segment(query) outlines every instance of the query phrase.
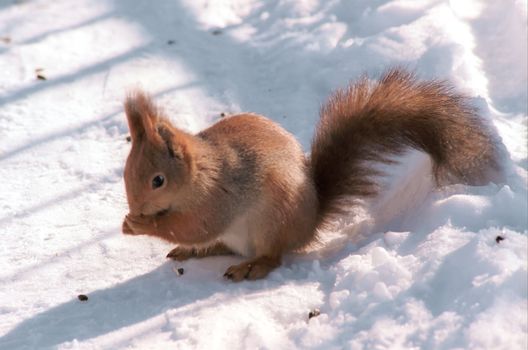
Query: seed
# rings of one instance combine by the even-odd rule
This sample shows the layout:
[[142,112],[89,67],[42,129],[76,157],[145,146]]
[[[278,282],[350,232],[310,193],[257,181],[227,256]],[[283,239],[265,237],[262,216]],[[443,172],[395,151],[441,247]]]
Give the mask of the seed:
[[184,270],[183,268],[179,268],[173,267],[173,271],[177,273],[179,275],[183,275],[185,271]]
[[310,319],[314,317],[316,317],[320,315],[320,310],[318,309],[313,309],[315,310],[310,311],[308,316],[309,318]]

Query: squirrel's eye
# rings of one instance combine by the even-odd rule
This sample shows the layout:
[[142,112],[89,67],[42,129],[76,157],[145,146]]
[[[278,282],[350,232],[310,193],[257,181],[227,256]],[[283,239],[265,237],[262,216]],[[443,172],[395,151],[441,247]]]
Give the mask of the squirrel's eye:
[[162,186],[163,185],[165,180],[163,176],[162,175],[158,175],[154,177],[152,181],[152,185],[153,189],[156,189]]

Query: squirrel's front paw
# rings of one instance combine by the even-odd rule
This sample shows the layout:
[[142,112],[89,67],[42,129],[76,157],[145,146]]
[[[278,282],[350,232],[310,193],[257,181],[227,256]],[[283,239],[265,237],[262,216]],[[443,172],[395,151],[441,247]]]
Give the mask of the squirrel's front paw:
[[196,249],[192,248],[187,248],[179,246],[169,252],[166,257],[175,260],[180,261],[184,261],[194,257],[198,257],[198,255]]
[[122,233],[125,234],[133,235],[134,233],[128,224],[127,221],[126,216],[125,218],[122,225]]
[[[146,216],[138,216],[129,214],[125,217],[125,221],[123,224],[123,233],[128,234],[135,235],[148,234],[154,232],[157,226],[155,221],[152,217]],[[125,225],[127,230],[125,232]]]

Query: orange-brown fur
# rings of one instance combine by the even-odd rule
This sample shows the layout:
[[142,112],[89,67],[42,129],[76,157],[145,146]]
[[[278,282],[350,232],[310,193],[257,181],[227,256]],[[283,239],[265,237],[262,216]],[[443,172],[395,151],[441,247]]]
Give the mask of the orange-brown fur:
[[[224,119],[196,135],[191,135],[174,127],[145,94],[138,92],[131,94],[124,104],[132,137],[132,149],[126,163],[124,175],[130,211],[123,224],[123,233],[152,235],[180,245],[168,255],[177,259],[235,252],[252,257],[249,261],[230,267],[224,275],[234,281],[262,278],[279,265],[283,253],[305,247],[316,239],[316,232],[351,202],[347,198],[375,195],[378,190],[375,178],[379,174],[371,163],[391,163],[391,156],[402,153],[408,146],[428,152],[434,160],[434,173],[439,184],[449,181],[478,184],[489,180],[488,172],[499,170],[496,147],[490,132],[463,96],[455,93],[447,83],[438,81],[420,82],[411,74],[399,69],[388,70],[377,84],[364,78],[344,90],[338,90],[323,107],[310,158],[306,159],[298,142],[282,128],[266,118],[250,114],[243,114]],[[160,188],[152,188],[155,175],[162,175],[165,180]]]

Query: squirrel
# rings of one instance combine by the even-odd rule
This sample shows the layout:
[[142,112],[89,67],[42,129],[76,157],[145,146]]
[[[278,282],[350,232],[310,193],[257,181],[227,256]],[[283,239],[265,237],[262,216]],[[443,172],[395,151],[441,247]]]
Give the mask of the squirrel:
[[318,232],[350,206],[350,198],[374,197],[381,189],[376,180],[380,174],[375,167],[376,163],[391,164],[393,156],[401,154],[410,147],[426,152],[433,160],[433,174],[438,186],[450,183],[480,185],[490,181],[489,173],[501,171],[498,159],[498,148],[491,130],[471,105],[469,98],[456,92],[448,82],[439,80],[420,81],[415,74],[400,68],[390,68],[375,83],[366,76],[345,88],[335,91],[321,108],[320,117],[312,143],[310,156],[306,156],[299,142],[278,124],[262,116],[246,113],[223,118],[208,128],[194,135],[173,126],[148,95],[140,91],[131,92],[123,103],[131,135],[132,146],[123,172],[129,209],[122,226],[123,233],[134,235],[144,234],[158,237],[178,245],[166,257],[178,260],[233,253],[248,257],[248,261],[229,267],[223,276],[234,281],[261,279],[280,265],[283,253],[301,250],[317,240]]

